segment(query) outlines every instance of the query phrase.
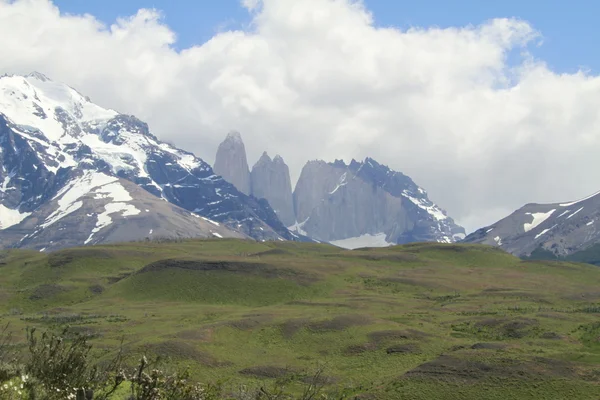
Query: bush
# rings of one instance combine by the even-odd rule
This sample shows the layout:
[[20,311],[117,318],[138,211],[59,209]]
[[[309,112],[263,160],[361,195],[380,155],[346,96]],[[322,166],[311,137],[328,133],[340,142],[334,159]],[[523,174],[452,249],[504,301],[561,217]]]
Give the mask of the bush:
[[[137,367],[128,371],[123,366],[122,345],[116,357],[111,362],[101,366],[92,363],[90,355],[92,347],[88,342],[89,337],[71,332],[66,328],[59,334],[48,332],[37,334],[35,329],[27,329],[27,347],[28,355],[23,363],[18,362],[13,351],[12,340],[7,326],[0,331],[0,400],[109,400],[119,390],[125,390],[129,392],[128,400],[216,400],[221,399],[244,400],[314,400],[321,399],[340,400],[348,398],[345,394],[327,394],[324,390],[326,380],[323,375],[324,368],[319,368],[314,375],[290,376],[283,380],[277,380],[269,389],[265,386],[254,389],[242,388],[233,396],[226,396],[220,385],[193,383],[188,372],[168,373],[158,368],[159,358],[149,362],[146,356],[141,357]],[[285,388],[288,384],[299,381],[304,382],[304,389],[301,395],[293,395]]]

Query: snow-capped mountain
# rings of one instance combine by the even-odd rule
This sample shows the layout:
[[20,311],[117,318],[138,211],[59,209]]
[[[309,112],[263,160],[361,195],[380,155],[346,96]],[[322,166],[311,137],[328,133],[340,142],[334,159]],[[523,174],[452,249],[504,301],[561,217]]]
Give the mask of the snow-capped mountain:
[[492,225],[480,229],[468,236],[464,241],[470,243],[479,243],[498,246],[511,253],[518,256],[530,256],[534,251],[539,250],[552,253],[555,257],[564,257],[585,249],[600,242],[600,192],[580,200],[562,203],[548,204],[528,204],[501,220]]
[[420,241],[432,241],[450,243],[463,239],[465,235],[464,229],[456,224],[442,209],[428,199],[426,191],[417,185],[407,175],[394,171],[370,158],[366,158],[363,162],[352,161],[348,166],[340,159],[331,164],[318,160],[307,163],[303,169],[294,192],[294,200],[297,223],[290,228],[308,236],[347,248],[385,246]]
[[[38,72],[26,76],[8,75],[0,77],[0,231],[4,245],[24,245],[33,240],[31,234],[40,235],[68,215],[65,211],[82,209],[79,193],[86,199],[98,203],[103,196],[110,198],[111,194],[100,191],[104,187],[116,187],[116,182],[133,190],[126,180],[144,189],[127,201],[121,201],[118,193],[110,204],[123,203],[121,209],[110,213],[113,219],[116,215],[133,219],[134,208],[144,215],[142,204],[127,203],[132,201],[151,202],[146,195],[153,195],[177,207],[168,211],[179,213],[181,208],[189,212],[190,223],[199,221],[191,213],[231,228],[218,234],[250,236],[256,239],[293,239],[292,235],[281,223],[266,201],[246,196],[214,173],[209,165],[192,154],[160,141],[149,132],[148,125],[134,117],[100,107],[69,86],[51,80]],[[92,244],[96,237],[103,237],[107,212],[100,205],[100,210],[92,207],[87,210],[85,227],[89,226],[91,230],[78,233],[82,244],[89,239]],[[118,181],[100,185],[93,183],[118,178]],[[187,236],[195,236],[195,228],[190,228]],[[85,187],[90,191],[78,193]],[[20,233],[24,234],[13,244]],[[86,185],[81,180],[93,182]]]

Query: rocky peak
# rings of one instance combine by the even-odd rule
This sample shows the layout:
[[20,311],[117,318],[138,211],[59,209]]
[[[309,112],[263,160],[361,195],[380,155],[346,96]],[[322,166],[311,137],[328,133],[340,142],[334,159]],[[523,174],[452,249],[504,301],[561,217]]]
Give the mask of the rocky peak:
[[277,215],[284,225],[289,226],[293,225],[295,222],[292,191],[289,169],[282,157],[278,155],[272,160],[265,151],[262,156],[253,167],[251,173],[251,181],[252,193],[254,197],[266,199],[275,211]]
[[255,165],[255,166],[262,163],[270,163],[273,161],[270,157],[266,151],[263,152],[263,153]]
[[219,145],[216,156],[214,168],[215,173],[221,176],[227,181],[234,185],[239,191],[247,195],[251,195],[251,184],[250,173],[247,160],[245,147],[239,132],[235,131],[231,131],[227,135],[224,141]]

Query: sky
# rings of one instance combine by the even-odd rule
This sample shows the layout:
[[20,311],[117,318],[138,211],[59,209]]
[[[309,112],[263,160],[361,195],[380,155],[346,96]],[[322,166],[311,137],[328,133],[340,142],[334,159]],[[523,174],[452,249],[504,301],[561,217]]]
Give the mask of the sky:
[[[477,0],[425,0],[417,1],[395,0],[364,0],[364,4],[372,12],[375,26],[403,28],[436,26],[444,27],[476,25],[490,19],[502,17],[514,17],[526,20],[542,33],[544,45],[532,49],[532,53],[545,60],[553,70],[564,72],[574,72],[581,68],[600,72],[600,53],[591,50],[600,40],[600,30],[597,26],[600,4],[592,0],[528,0],[481,1]],[[163,0],[57,0],[53,2],[65,13],[80,14],[89,13],[109,25],[118,18],[133,15],[141,8],[152,8],[162,11],[165,23],[178,35],[174,47],[180,49],[204,43],[217,33],[229,29],[246,29],[252,20],[250,15],[239,0],[185,0],[181,1]]]
[[424,0],[418,2],[371,0],[248,0],[192,1],[0,0],[0,73],[26,73],[36,70],[74,87],[100,105],[140,117],[158,137],[191,151],[212,164],[218,144],[230,129],[241,131],[252,164],[264,150],[284,157],[295,181],[307,159],[363,159],[368,156],[412,177],[438,204],[469,231],[492,223],[527,203],[569,201],[600,190],[598,175],[600,140],[600,56],[595,50],[600,34],[595,18],[600,6],[591,1],[505,1],[501,2]]

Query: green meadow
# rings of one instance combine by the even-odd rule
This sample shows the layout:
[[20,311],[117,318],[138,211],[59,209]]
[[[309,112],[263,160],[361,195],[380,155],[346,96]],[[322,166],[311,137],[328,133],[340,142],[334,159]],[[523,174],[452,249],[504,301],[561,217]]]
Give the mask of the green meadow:
[[203,382],[222,382],[225,388],[260,385],[288,377],[289,385],[301,387],[303,374],[322,368],[327,386],[347,389],[358,399],[599,399],[600,395],[600,268],[592,265],[562,261],[523,261],[492,247],[472,245],[415,244],[377,249],[343,250],[329,245],[221,240],[190,240],[161,243],[144,242],[70,249],[48,254],[19,250],[0,251],[0,320],[20,341],[27,327],[56,331],[66,326],[89,336],[98,360],[109,359],[123,342],[123,352],[134,360],[143,354],[160,356],[170,368],[189,368],[194,379]]

